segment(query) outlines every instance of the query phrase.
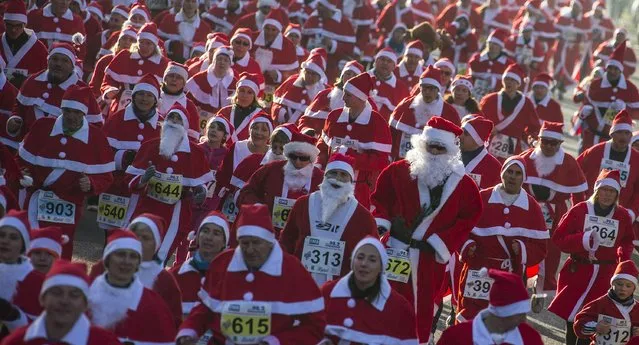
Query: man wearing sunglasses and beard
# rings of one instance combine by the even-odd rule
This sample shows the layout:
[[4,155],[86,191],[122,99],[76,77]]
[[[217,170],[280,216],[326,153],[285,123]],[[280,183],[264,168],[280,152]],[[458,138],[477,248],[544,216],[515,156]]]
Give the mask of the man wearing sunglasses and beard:
[[284,155],[287,159],[283,161],[274,161],[263,166],[254,173],[245,186],[241,189],[237,199],[237,206],[259,203],[268,205],[277,235],[284,226],[296,199],[302,196],[316,191],[323,178],[322,170],[314,166],[313,163],[320,152],[314,145],[315,139],[311,137],[297,132],[293,132],[291,141],[284,146]]

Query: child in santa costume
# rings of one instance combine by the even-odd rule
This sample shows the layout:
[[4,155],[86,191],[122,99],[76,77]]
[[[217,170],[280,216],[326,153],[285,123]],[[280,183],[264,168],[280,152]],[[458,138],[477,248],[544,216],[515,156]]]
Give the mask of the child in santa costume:
[[[176,334],[175,320],[168,306],[159,294],[143,285],[140,279],[136,274],[142,261],[142,244],[133,232],[121,229],[115,229],[109,237],[102,258],[106,272],[94,279],[90,287],[88,295],[91,320],[94,325],[113,331],[120,341],[158,345],[171,344]],[[144,327],[152,324],[154,327]]]
[[28,258],[24,255],[30,244],[28,215],[26,211],[12,211],[0,220],[0,278],[0,320],[4,326],[0,330],[0,340],[9,333],[20,327],[27,325],[30,321],[35,319],[42,309],[37,297],[44,279],[44,275],[35,269]]
[[482,279],[491,280],[492,284],[489,294],[489,307],[483,310],[473,319],[446,329],[437,343],[439,345],[464,345],[487,344],[505,344],[542,345],[543,341],[539,333],[531,326],[525,322],[527,314],[530,310],[530,303],[528,293],[520,275],[493,269],[487,271],[482,269]]
[[633,295],[638,285],[637,277],[639,273],[633,261],[627,260],[619,263],[610,281],[610,288],[606,294],[589,303],[576,315],[574,326],[575,334],[580,338],[589,338],[591,345],[608,341],[624,345],[630,338],[639,336],[639,308],[636,308],[637,302]]
[[31,240],[29,249],[27,254],[34,268],[35,269],[43,274],[47,274],[55,261],[61,257],[62,251],[62,245],[66,244],[69,240],[68,236],[64,235],[59,227],[51,226],[40,229],[34,229],[31,233]]
[[325,331],[326,340],[320,344],[326,345],[342,343],[361,344],[368,343],[418,345],[415,329],[415,313],[410,303],[396,291],[392,290],[386,275],[389,264],[389,257],[383,245],[374,237],[367,237],[357,242],[353,250],[351,256],[350,272],[341,279],[328,282],[322,288],[326,306],[327,325]]
[[602,170],[595,184],[595,192],[589,199],[572,207],[562,219],[552,236],[552,240],[562,252],[571,254],[560,271],[556,295],[548,309],[566,321],[566,343],[575,343],[576,337],[573,328],[574,317],[583,306],[607,293],[609,279],[613,276],[616,262],[630,259],[633,249],[633,240],[632,219],[627,209],[619,205],[620,181],[620,174],[618,170]]
[[57,345],[66,344],[87,345],[91,344],[110,345],[120,345],[118,338],[111,332],[91,324],[89,318],[85,315],[87,311],[89,294],[89,279],[86,273],[86,265],[82,263],[74,263],[64,260],[58,260],[53,265],[39,291],[34,291],[33,298],[39,295],[39,299],[44,311],[29,325],[16,330],[1,343],[5,345],[37,345],[46,344]]
[[[202,303],[194,308],[182,325],[177,337],[177,344],[190,344],[208,328],[212,330],[215,343],[238,344],[269,344],[273,345],[318,344],[322,338],[326,324],[323,298],[315,283],[297,258],[283,252],[275,237],[268,208],[264,205],[244,205],[241,210],[237,226],[237,237],[240,244],[236,249],[223,252],[212,262],[203,285],[203,291],[200,295]],[[252,328],[247,325],[248,320],[254,320]]]
[[264,82],[263,76],[256,74],[250,74],[245,72],[241,74],[237,82],[235,91],[230,104],[220,109],[217,113],[218,116],[223,116],[235,128],[235,132],[230,134],[230,139],[234,142],[246,140],[250,137],[251,121],[257,116],[268,116],[263,108],[261,100],[261,86]]

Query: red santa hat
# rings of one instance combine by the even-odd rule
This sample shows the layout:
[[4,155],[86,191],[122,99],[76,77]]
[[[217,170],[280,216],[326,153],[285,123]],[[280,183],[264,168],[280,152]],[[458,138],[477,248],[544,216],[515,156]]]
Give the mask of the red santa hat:
[[298,127],[295,124],[291,123],[288,123],[277,126],[273,131],[273,133],[281,132],[285,134],[287,137],[289,141],[293,140],[294,133],[298,133],[299,131]]
[[233,141],[232,136],[235,131],[234,125],[230,123],[227,119],[222,116],[214,116],[210,118],[209,118],[207,122],[206,128],[208,129],[210,127],[211,123],[219,123],[224,127],[225,131],[230,139],[231,141],[232,139]]
[[9,210],[6,214],[0,221],[0,227],[6,226],[11,227],[17,230],[20,234],[23,240],[25,251],[30,247],[30,225],[27,211]]
[[234,53],[231,46],[221,46],[216,49],[215,50],[213,56],[213,64],[215,63],[215,59],[220,55],[226,55],[231,60],[231,64],[232,64],[232,60],[234,56]]
[[172,61],[170,61],[167,67],[164,72],[163,78],[166,78],[166,76],[173,73],[178,75],[183,78],[185,82],[189,79],[188,73],[188,69],[185,65]]
[[502,80],[505,80],[506,78],[510,78],[515,80],[516,81],[521,85],[525,78],[525,73],[521,67],[517,64],[513,63],[508,66],[504,72],[502,76]]
[[192,231],[187,235],[188,240],[192,241],[196,240],[198,234],[201,228],[207,224],[214,224],[219,226],[223,229],[225,236],[225,247],[227,247],[229,242],[230,236],[230,228],[229,223],[225,215],[217,211],[210,211],[200,223],[196,231]]
[[474,116],[468,120],[463,122],[461,128],[467,132],[475,141],[478,145],[483,146],[488,140],[492,132],[494,126],[492,121],[481,116]]
[[139,91],[146,91],[152,94],[156,99],[159,99],[160,87],[156,77],[152,74],[146,74],[140,80],[134,87],[132,93],[134,94]]
[[138,14],[144,17],[146,23],[144,24],[150,24],[150,16],[148,8],[142,4],[138,3],[131,8],[131,9],[128,15],[128,19],[131,19],[134,15]]
[[117,40],[118,38],[118,40],[123,37],[126,36],[130,37],[134,39],[137,39],[137,31],[135,27],[131,25],[125,25],[119,33]]
[[249,49],[253,48],[252,47],[253,41],[253,37],[252,39],[253,34],[251,30],[247,28],[239,28],[233,35],[231,38],[230,42],[232,43],[236,38],[243,38],[249,41]]
[[[519,314],[526,314],[531,310],[528,292],[522,281],[521,276],[505,271],[491,269],[487,271],[487,275],[494,280],[494,281],[489,293],[489,304],[488,311],[495,316],[502,318],[513,316]],[[486,269],[482,267],[481,273],[485,275]]]
[[112,15],[116,14],[121,16],[126,19],[127,17],[128,19],[130,9],[127,6],[123,5],[116,5],[118,6],[114,6],[111,11],[111,15]]
[[543,73],[539,74],[534,78],[531,87],[537,86],[543,86],[549,89],[550,89],[553,83],[553,77],[546,73]]
[[121,229],[115,228],[117,229],[112,229],[110,234],[107,239],[107,243],[104,249],[102,257],[103,260],[106,260],[109,255],[114,252],[119,250],[123,250],[127,249],[135,252],[142,256],[142,248],[141,243],[137,237],[133,232],[127,230]]
[[617,131],[628,131],[632,132],[633,128],[632,127],[633,125],[632,118],[629,113],[625,108],[617,114],[613,120],[612,125],[609,132],[610,135]]
[[381,57],[385,57],[393,61],[394,64],[397,64],[398,59],[396,54],[391,48],[387,47],[378,52],[375,56],[375,60],[376,60]]
[[289,34],[294,34],[300,37],[302,36],[301,33],[301,25],[294,23],[289,23],[289,24],[285,30],[284,34],[287,38]]
[[502,50],[505,46],[505,42],[507,41],[509,34],[505,30],[499,29],[494,29],[489,35],[487,39],[487,43],[492,43],[496,44],[502,48]]
[[346,63],[343,68],[340,76],[344,74],[344,72],[348,71],[352,71],[353,72],[357,75],[363,73],[365,70],[364,66],[356,60],[351,60]]
[[620,174],[619,170],[615,170],[603,169],[599,174],[596,181],[594,185],[594,191],[597,191],[600,187],[605,186],[611,187],[619,193],[621,189]]
[[22,0],[10,0],[6,2],[6,6],[3,18],[6,21],[13,21],[22,23],[27,24],[27,12],[25,2]]
[[317,54],[312,54],[301,64],[301,68],[308,69],[320,75],[322,81],[326,79],[325,71],[326,69],[325,59],[321,55]]
[[374,84],[374,79],[369,73],[365,72],[354,77],[345,83],[344,87],[344,91],[348,92],[359,99],[367,102],[371,89]]
[[263,87],[262,86],[265,82],[262,74],[253,74],[246,72],[242,72],[238,81],[236,85],[236,90],[239,90],[240,87],[247,87],[251,89],[254,93],[256,97],[258,97]]
[[339,0],[318,0],[318,4],[321,4],[325,7],[333,11],[337,11],[341,10],[341,1]]
[[617,264],[616,270],[610,280],[611,285],[615,280],[620,279],[625,279],[631,281],[634,285],[636,290],[639,286],[639,282],[637,278],[639,275],[639,271],[636,266],[632,260],[626,260]]
[[425,142],[435,142],[444,146],[449,150],[456,146],[458,142],[458,137],[464,132],[461,128],[450,121],[439,116],[433,116],[428,121],[422,132],[421,137]]
[[429,65],[420,76],[420,85],[431,85],[436,87],[440,89],[442,88],[441,79],[441,71],[437,68],[431,65]]
[[540,129],[538,137],[543,138],[547,138],[562,141],[564,140],[563,133],[563,123],[552,122],[548,121],[544,121]]
[[70,59],[71,63],[75,63],[76,59],[76,56],[74,47],[70,43],[64,42],[57,42],[59,43],[54,43],[51,48],[48,55],[48,59],[52,57],[52,56],[56,54],[60,54],[65,56]]
[[86,264],[77,262],[72,262],[65,260],[57,260],[52,264],[51,268],[47,274],[41,288],[40,293],[40,297],[49,289],[58,286],[69,286],[77,288],[87,297],[89,296],[90,279],[86,272],[87,272]]
[[352,181],[356,180],[355,179],[355,175],[353,166],[355,165],[355,158],[351,156],[339,152],[331,155],[328,162],[326,166],[325,172],[332,170],[342,170],[348,173],[351,177]]
[[261,204],[254,204],[250,205],[242,205],[239,214],[237,222],[237,237],[238,239],[245,236],[252,236],[257,237],[272,243],[276,243],[276,240],[272,224],[271,215],[267,205]]
[[379,253],[381,261],[382,269],[381,275],[383,276],[388,262],[388,255],[384,246],[379,239],[372,236],[367,236],[358,242],[354,248],[351,255],[351,269],[353,269],[353,265],[355,256],[359,249],[366,245],[372,245]]
[[150,41],[152,42],[157,46],[159,42],[159,40],[157,28],[156,24],[152,22],[146,22],[140,29],[137,37],[138,41],[145,39]]
[[263,112],[260,112],[252,116],[251,120],[249,124],[249,128],[250,128],[255,124],[260,123],[266,123],[269,129],[269,133],[273,133],[273,125],[270,118],[267,114]]
[[624,41],[615,48],[613,52],[610,56],[610,58],[606,64],[606,68],[612,66],[616,67],[621,70],[620,71],[624,72],[624,67],[623,63],[625,58],[626,45],[626,41]]
[[208,52],[212,50],[216,49],[222,46],[228,46],[230,45],[228,37],[225,34],[217,32],[216,33],[208,34],[205,49]]
[[28,250],[28,254],[35,250],[44,250],[52,254],[54,257],[59,258],[62,253],[62,245],[69,243],[69,237],[63,233],[61,228],[56,226],[51,226],[31,231],[31,242]]
[[180,104],[176,102],[169,110],[167,113],[167,118],[169,113],[175,113],[179,115],[182,120],[183,126],[187,131],[188,135],[192,137],[195,135],[195,138],[199,138],[200,129],[199,126],[199,118],[190,113],[186,108]]
[[501,177],[510,166],[515,165],[519,166],[522,171],[523,179],[525,182],[526,178],[526,170],[525,166],[526,166],[525,162],[522,157],[516,156],[510,156],[503,164],[500,173]]
[[96,15],[100,20],[100,21],[104,21],[104,15],[102,6],[97,2],[95,1],[91,1],[93,2],[89,3],[86,9],[87,11]]
[[88,111],[91,94],[91,90],[86,86],[82,87],[77,85],[71,85],[64,93],[61,103],[60,107],[65,108],[72,109],[80,111],[84,114],[88,114]]
[[434,63],[434,67],[438,69],[440,69],[443,67],[447,68],[451,71],[452,75],[456,75],[456,69],[453,63],[450,59],[446,58],[440,58],[439,60]]
[[404,55],[409,55],[409,54],[417,56],[420,58],[423,58],[423,53],[424,47],[423,43],[419,40],[413,40],[407,44],[404,53]]
[[303,134],[298,131],[292,132],[292,137],[290,142],[284,145],[283,152],[286,157],[292,153],[300,153],[308,155],[310,158],[311,162],[315,160],[319,154],[320,150],[313,144],[317,141],[313,137]]
[[194,42],[191,51],[191,56],[192,56],[197,52],[201,53],[202,54],[206,52],[205,45],[204,43],[200,42]]
[[271,25],[278,29],[281,33],[282,32],[284,28],[283,25],[284,21],[285,23],[285,19],[284,19],[281,11],[271,11],[266,17],[262,25],[263,30],[266,25]]
[[322,64],[326,65],[328,58],[328,53],[325,48],[321,47],[316,47],[318,48],[314,48],[309,52],[309,56],[314,55],[319,55],[324,60]]
[[130,230],[136,224],[140,223],[146,225],[150,229],[155,241],[155,251],[157,252],[159,249],[166,233],[166,225],[164,219],[161,217],[151,213],[143,213],[138,216],[131,221],[128,227]]
[[471,93],[473,90],[473,84],[472,77],[467,75],[463,76],[459,75],[457,75],[451,84],[453,92],[456,87],[461,86],[466,87]]

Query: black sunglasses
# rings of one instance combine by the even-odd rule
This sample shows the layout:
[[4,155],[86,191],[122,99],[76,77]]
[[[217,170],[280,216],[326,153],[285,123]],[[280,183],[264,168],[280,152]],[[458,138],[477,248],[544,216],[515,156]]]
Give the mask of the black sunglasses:
[[308,156],[302,156],[291,153],[291,154],[288,155],[288,159],[292,161],[298,160],[302,162],[305,162],[310,161],[310,157]]

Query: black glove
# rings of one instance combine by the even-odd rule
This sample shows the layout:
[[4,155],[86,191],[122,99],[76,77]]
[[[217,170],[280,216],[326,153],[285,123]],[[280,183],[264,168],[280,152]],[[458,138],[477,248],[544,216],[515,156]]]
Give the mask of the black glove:
[[19,73],[13,73],[9,78],[10,83],[14,86],[19,89],[27,78],[27,77]]
[[203,186],[198,186],[194,188],[193,195],[193,200],[196,204],[200,204],[204,202],[206,198],[207,192],[206,188]]
[[396,217],[391,220],[391,225],[390,232],[391,236],[400,241],[406,244],[410,244],[412,234],[410,230],[406,226],[405,220],[401,217]]
[[130,165],[131,165],[135,158],[136,152],[137,151],[130,150],[126,150],[123,155],[122,160],[122,165],[123,169],[124,169]]
[[2,298],[0,298],[0,320],[5,321],[13,321],[17,320],[20,316],[20,313],[18,309],[10,302]]

